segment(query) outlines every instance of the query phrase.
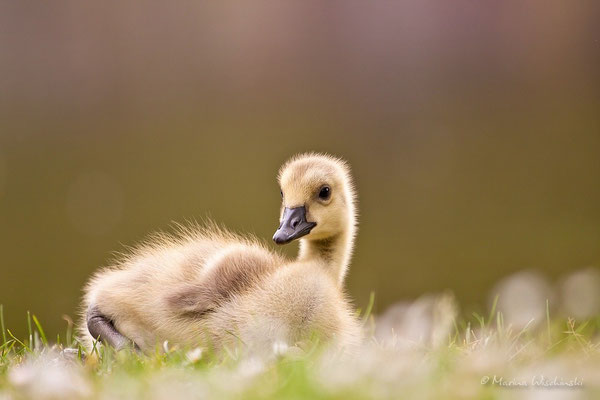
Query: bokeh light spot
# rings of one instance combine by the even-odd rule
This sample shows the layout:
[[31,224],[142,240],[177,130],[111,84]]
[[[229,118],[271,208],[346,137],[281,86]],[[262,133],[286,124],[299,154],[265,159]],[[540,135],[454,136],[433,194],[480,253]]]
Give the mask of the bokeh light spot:
[[570,317],[581,319],[585,319],[600,313],[600,271],[596,268],[590,268],[579,270],[570,275],[563,281],[561,289],[563,311]]
[[505,323],[511,325],[520,330],[526,326],[534,326],[539,324],[545,320],[547,303],[552,304],[553,296],[552,287],[542,275],[532,271],[524,270],[509,276],[500,281],[491,292],[492,298],[498,296],[497,310],[503,313]]

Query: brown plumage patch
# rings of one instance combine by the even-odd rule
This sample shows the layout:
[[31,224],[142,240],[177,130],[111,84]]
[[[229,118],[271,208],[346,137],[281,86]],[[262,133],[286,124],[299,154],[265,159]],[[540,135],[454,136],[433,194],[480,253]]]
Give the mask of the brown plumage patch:
[[338,244],[339,237],[334,236],[329,238],[318,240],[313,241],[313,245],[317,252],[319,253],[320,257],[328,262],[332,259],[335,248]]
[[228,252],[221,258],[195,282],[183,284],[171,291],[166,298],[167,304],[178,314],[188,317],[200,317],[214,310],[233,296],[241,293],[256,285],[276,268],[272,255],[256,249],[242,248]]

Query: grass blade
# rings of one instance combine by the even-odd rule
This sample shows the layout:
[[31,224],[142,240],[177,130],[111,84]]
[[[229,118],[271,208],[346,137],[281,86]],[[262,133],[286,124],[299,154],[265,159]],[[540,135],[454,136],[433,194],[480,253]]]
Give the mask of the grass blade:
[[93,342],[93,346],[91,350],[90,354],[94,354],[94,352],[99,359],[101,358],[97,348],[97,344],[99,343],[99,335],[98,338],[94,339]]
[[375,297],[375,293],[372,291],[369,298],[369,302],[364,314],[363,319],[362,325],[365,326],[371,313],[374,305]]
[[485,322],[484,317],[479,315],[478,313],[474,312],[472,314],[474,318],[478,321],[479,324],[481,329],[483,330],[485,327]]
[[1,346],[0,345],[1,354],[0,352],[0,357],[3,357],[9,354],[12,350],[12,349],[17,342],[16,341],[11,339],[6,342]]
[[46,346],[48,345],[48,341],[47,341],[45,333],[39,321],[35,315],[32,316],[32,317],[38,331],[41,337],[42,343]]
[[495,314],[499,297],[498,293],[494,298],[492,306],[488,317],[488,321],[493,321],[493,318]]
[[548,339],[549,343],[552,343],[551,333],[550,322],[549,302],[549,301],[550,300],[546,299],[546,315],[547,329]]
[[65,346],[67,347],[71,347],[73,342],[72,337],[73,325],[73,320],[67,315],[63,315],[62,317],[67,323],[66,334],[66,336],[65,340],[66,340]]
[[25,350],[30,351],[29,345],[28,347],[24,342],[23,342],[14,336],[10,330],[8,328],[7,330],[8,334],[15,340],[15,342],[19,343]]
[[3,309],[3,305],[1,303],[0,305],[0,322],[2,333],[3,344],[7,342],[5,326],[4,319]]
[[8,341],[7,341],[1,345],[0,346],[0,351],[2,351],[2,353],[0,353],[0,357],[4,355],[4,349],[10,345],[12,343],[14,343],[14,340],[10,340]]
[[30,311],[27,311],[27,317],[29,340],[29,348],[33,348],[33,333],[31,321],[31,316]]

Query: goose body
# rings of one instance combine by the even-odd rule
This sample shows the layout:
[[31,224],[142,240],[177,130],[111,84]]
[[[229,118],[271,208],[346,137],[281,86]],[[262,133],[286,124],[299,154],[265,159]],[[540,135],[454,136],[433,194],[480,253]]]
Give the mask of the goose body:
[[279,178],[282,194],[281,223],[273,239],[280,245],[300,238],[300,251],[297,260],[288,260],[270,250],[253,238],[232,234],[216,226],[183,228],[175,235],[160,235],[135,249],[114,266],[100,271],[87,284],[83,303],[84,321],[81,328],[85,344],[90,348],[94,338],[118,348],[133,344],[143,351],[150,351],[166,340],[172,343],[192,346],[210,345],[217,349],[242,343],[255,351],[268,350],[275,343],[294,345],[316,334],[322,339],[342,347],[356,345],[360,339],[360,329],[350,304],[343,291],[343,281],[351,254],[356,222],[354,205],[355,197],[348,168],[342,161],[326,155],[308,154],[295,157],[281,168]]

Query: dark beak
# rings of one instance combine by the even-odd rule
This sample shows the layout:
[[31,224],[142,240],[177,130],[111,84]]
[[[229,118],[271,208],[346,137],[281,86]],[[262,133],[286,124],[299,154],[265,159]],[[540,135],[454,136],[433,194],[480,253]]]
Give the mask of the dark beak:
[[279,245],[288,243],[294,240],[306,235],[316,226],[316,222],[307,222],[306,217],[306,210],[304,206],[300,206],[302,207],[290,208],[285,207],[281,223],[278,230],[275,233],[273,237],[274,242]]

